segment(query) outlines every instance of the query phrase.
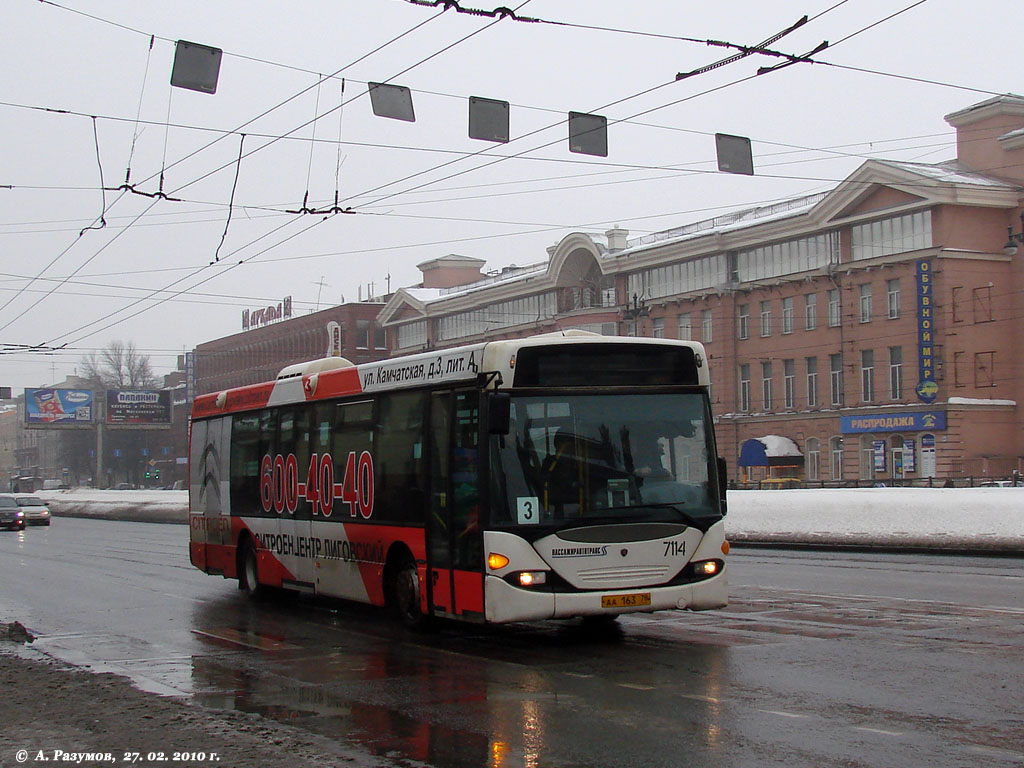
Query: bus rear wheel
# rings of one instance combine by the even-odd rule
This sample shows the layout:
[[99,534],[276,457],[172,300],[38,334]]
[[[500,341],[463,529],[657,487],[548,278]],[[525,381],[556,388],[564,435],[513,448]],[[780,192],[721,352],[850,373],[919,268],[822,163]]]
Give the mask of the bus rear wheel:
[[261,598],[266,590],[258,581],[258,565],[255,547],[250,539],[246,539],[241,551],[239,574],[239,588],[245,592],[251,598]]

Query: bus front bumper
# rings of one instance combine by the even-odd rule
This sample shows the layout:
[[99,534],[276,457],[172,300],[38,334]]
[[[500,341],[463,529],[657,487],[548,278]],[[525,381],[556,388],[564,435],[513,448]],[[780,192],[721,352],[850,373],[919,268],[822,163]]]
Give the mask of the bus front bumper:
[[[662,610],[707,610],[725,607],[727,603],[727,569],[723,569],[719,574],[706,580],[685,585],[644,587],[616,590],[563,593],[518,588],[498,577],[489,575],[485,578],[485,615],[487,621],[497,623],[536,620],[570,618],[580,616],[611,615]],[[602,598],[623,598],[619,603],[642,602],[631,607],[602,608]]]

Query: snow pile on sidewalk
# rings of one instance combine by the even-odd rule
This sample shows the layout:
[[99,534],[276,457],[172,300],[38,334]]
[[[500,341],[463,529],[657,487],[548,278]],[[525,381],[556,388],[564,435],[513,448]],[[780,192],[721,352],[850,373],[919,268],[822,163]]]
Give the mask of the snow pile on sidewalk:
[[799,489],[760,491],[730,491],[728,497],[727,534],[732,541],[871,546],[916,547],[989,551],[1024,551],[1024,487],[1016,488],[934,488]]
[[86,488],[75,488],[61,491],[42,491],[35,494],[46,500],[55,516],[83,517],[103,519],[169,523],[188,523],[188,491],[152,490],[97,490]]
[[[773,543],[923,548],[1003,552],[1024,552],[1024,487],[1018,488],[891,488],[728,491],[727,533],[731,541]],[[103,491],[75,489],[68,491],[41,492],[56,515],[154,522],[188,523],[188,491]]]

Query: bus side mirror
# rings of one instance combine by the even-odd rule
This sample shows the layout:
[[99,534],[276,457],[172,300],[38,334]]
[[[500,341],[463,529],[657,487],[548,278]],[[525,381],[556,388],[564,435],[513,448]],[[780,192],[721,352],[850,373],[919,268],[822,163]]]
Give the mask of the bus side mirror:
[[488,401],[488,424],[489,433],[493,435],[508,435],[511,427],[511,398],[509,392],[491,392]]

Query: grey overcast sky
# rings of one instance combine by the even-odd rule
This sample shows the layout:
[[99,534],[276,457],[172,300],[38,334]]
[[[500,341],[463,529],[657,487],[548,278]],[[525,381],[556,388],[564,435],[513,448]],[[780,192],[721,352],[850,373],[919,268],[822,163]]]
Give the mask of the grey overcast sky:
[[[0,56],[0,386],[46,386],[74,373],[84,355],[115,340],[130,341],[150,356],[158,374],[173,370],[176,355],[202,342],[241,331],[241,311],[293,298],[296,315],[419,281],[418,263],[453,252],[486,259],[486,269],[543,261],[546,248],[571,231],[601,232],[618,223],[634,236],[789,197],[829,189],[871,156],[933,163],[954,157],[953,134],[942,116],[1000,93],[1023,91],[1024,52],[1015,4],[1005,0],[849,0],[681,2],[677,0],[533,0],[511,4],[520,15],[562,24],[519,22],[417,5],[405,0],[307,0],[299,4],[258,0],[4,0],[0,12],[6,42]],[[176,39],[224,49],[216,95],[169,86]],[[703,40],[753,45],[791,26],[806,14],[809,22],[771,45],[775,50],[802,55],[826,40],[832,45],[813,59],[756,77],[758,69],[781,61],[756,54],[689,79],[674,78],[736,52]],[[511,143],[495,144],[467,138],[467,100],[471,95],[511,102]],[[607,159],[568,152],[565,119],[568,111],[601,113],[609,119]],[[407,85],[413,92],[415,123],[375,117],[366,96],[367,81]],[[717,174],[713,134],[718,131],[752,138],[757,176]],[[336,189],[343,213],[327,217],[286,212],[333,207]],[[55,351],[11,352],[16,345],[38,345]],[[463,8],[492,10],[495,5],[459,1]],[[130,183],[145,196],[120,190],[130,169]]]

